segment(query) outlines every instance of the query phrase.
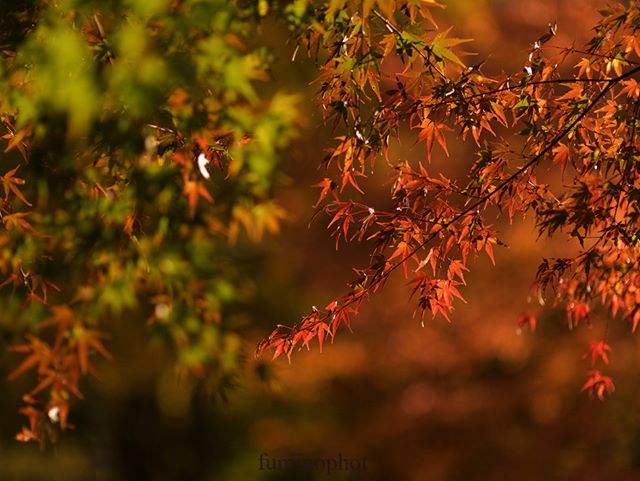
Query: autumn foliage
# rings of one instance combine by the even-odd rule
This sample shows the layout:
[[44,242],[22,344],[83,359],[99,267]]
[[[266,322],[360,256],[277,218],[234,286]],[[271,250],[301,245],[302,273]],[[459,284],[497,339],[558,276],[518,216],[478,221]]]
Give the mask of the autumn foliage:
[[0,119],[3,147],[0,251],[1,301],[15,341],[9,350],[22,356],[9,379],[29,375],[35,384],[23,397],[28,424],[17,437],[22,441],[55,439],[57,431],[67,429],[71,405],[83,396],[82,378],[96,374],[95,357],[110,359],[107,326],[113,318],[146,319],[151,335],[174,347],[176,369],[225,388],[239,367],[243,306],[249,302],[252,288],[251,270],[242,264],[242,249],[236,247],[243,232],[253,240],[277,231],[284,210],[272,199],[272,190],[281,180],[278,153],[296,132],[295,98],[282,92],[259,97],[255,83],[268,78],[269,59],[265,48],[245,45],[259,5],[235,6],[222,1],[200,2],[56,2],[43,1],[30,3],[18,2],[6,12],[13,21],[0,35]]
[[[333,2],[327,9],[320,7],[312,12],[330,26],[322,32],[306,29],[298,37],[312,55],[321,50],[318,99],[327,120],[343,132],[324,160],[327,176],[315,186],[321,188],[318,204],[328,216],[328,231],[340,242],[362,242],[370,251],[370,265],[355,269],[356,276],[348,291],[321,309],[316,308],[293,327],[279,326],[258,347],[259,354],[272,349],[274,358],[307,346],[316,337],[320,347],[354,316],[362,303],[383,286],[392,272],[401,270],[408,281],[418,318],[441,316],[450,321],[455,302],[464,300],[461,292],[471,260],[483,253],[494,262],[494,249],[504,244],[493,226],[497,217],[535,216],[539,236],[564,236],[576,245],[575,256],[541,261],[532,291],[542,307],[548,302],[565,305],[569,329],[588,322],[593,309],[605,309],[607,321],[626,322],[633,332],[640,321],[638,255],[638,143],[637,136],[640,89],[636,80],[640,71],[640,3],[603,10],[594,38],[583,47],[553,45],[556,26],[533,42],[521,72],[492,76],[483,74],[483,62],[466,65],[461,45],[469,41],[453,37],[450,31],[416,30],[416,24],[435,26],[431,10],[443,7],[435,1],[400,4],[389,2]],[[469,164],[467,178],[450,178],[429,166],[437,148],[448,157],[448,141],[473,141],[477,154]],[[603,372],[611,349],[604,338],[590,343],[587,355],[593,365],[583,389],[601,398],[615,386]],[[359,182],[373,169],[385,169],[391,186],[386,207],[368,204]],[[390,147],[394,138],[424,143],[424,159],[415,163],[393,157]],[[523,313],[517,323],[536,329],[535,313]],[[505,132],[518,132],[522,141],[507,142]]]
[[[271,54],[253,35],[264,21],[285,25],[297,46],[293,58],[306,56],[315,63],[318,107],[336,135],[322,162],[317,208],[336,244],[359,243],[369,252],[369,264],[358,268],[346,291],[292,326],[279,325],[257,348],[258,354],[290,355],[315,341],[321,346],[349,322],[396,270],[408,278],[408,293],[420,321],[438,316],[452,322],[455,303],[464,301],[465,275],[480,254],[495,262],[502,242],[495,221],[533,215],[540,236],[562,236],[576,251],[570,257],[541,260],[531,294],[541,304],[564,305],[569,329],[592,321],[594,311],[605,312],[604,322],[625,322],[633,332],[640,321],[640,221],[640,145],[636,133],[640,109],[640,2],[611,6],[603,15],[592,40],[583,46],[556,45],[556,25],[533,41],[520,71],[490,75],[481,59],[469,55],[473,41],[455,37],[455,28],[440,28],[435,18],[444,5],[435,0],[239,2],[185,0],[112,2],[42,0],[32,8],[14,7],[14,32],[0,36],[0,118],[3,148],[0,250],[0,297],[18,335],[9,350],[22,356],[10,377],[33,376],[33,387],[24,394],[22,412],[30,422],[16,438],[23,441],[54,439],[58,429],[67,429],[72,404],[83,397],[81,382],[99,357],[110,359],[108,320],[143,312],[151,331],[173,346],[178,370],[225,385],[241,363],[240,334],[242,305],[252,296],[252,272],[242,264],[239,243],[276,233],[287,211],[274,200],[274,190],[282,180],[280,157],[301,125],[295,97],[281,91],[266,95],[258,85],[270,78]],[[615,387],[605,370],[612,350],[605,338],[592,340],[585,356],[591,366],[583,390],[601,399]],[[465,176],[453,177],[437,170],[433,158],[448,156],[453,142],[467,142],[476,146]],[[381,169],[388,180],[386,202],[372,204],[365,181]],[[394,146],[399,140],[423,145],[423,158],[416,163],[396,156]],[[536,312],[526,312],[513,322],[534,331],[538,322]]]

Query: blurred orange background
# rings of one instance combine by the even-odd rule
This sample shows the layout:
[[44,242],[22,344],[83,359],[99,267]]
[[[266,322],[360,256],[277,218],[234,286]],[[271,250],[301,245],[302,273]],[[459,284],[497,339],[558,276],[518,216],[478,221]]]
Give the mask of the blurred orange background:
[[[265,240],[256,277],[255,327],[246,335],[247,377],[239,379],[226,400],[214,400],[187,380],[175,379],[164,347],[152,341],[144,351],[138,346],[149,341],[145,327],[122,321],[114,329],[127,329],[127,336],[115,336],[110,350],[122,353],[114,363],[101,365],[102,380],[86,387],[89,399],[78,406],[74,421],[78,426],[55,450],[42,452],[35,446],[18,445],[12,438],[17,429],[15,387],[3,385],[0,456],[0,480],[293,480],[334,479],[414,481],[465,480],[634,480],[640,477],[640,383],[636,373],[639,359],[638,342],[623,324],[611,323],[609,338],[614,348],[609,369],[618,389],[603,403],[580,392],[589,363],[582,357],[589,340],[603,336],[605,317],[595,311],[592,324],[569,331],[562,309],[529,300],[529,289],[541,258],[560,255],[570,247],[559,241],[537,238],[531,219],[496,224],[508,248],[496,249],[496,267],[485,257],[479,258],[467,276],[466,304],[459,303],[451,322],[414,318],[406,281],[399,272],[363,309],[352,325],[353,333],[341,331],[322,354],[315,350],[295,354],[291,362],[252,359],[256,343],[278,323],[290,324],[309,311],[313,304],[322,305],[341,293],[352,276],[351,267],[367,263],[367,246],[353,244],[336,251],[321,216],[312,221],[317,190],[309,187],[323,177],[317,167],[333,134],[323,127],[313,97],[313,64],[299,54],[294,64],[290,62],[295,46],[283,43],[284,33],[279,26],[266,26],[261,34],[279,57],[273,81],[305,96],[307,126],[286,159],[290,182],[278,194],[291,215],[280,237]],[[580,46],[589,38],[604,2],[593,0],[450,0],[436,18],[441,28],[453,27],[452,36],[475,39],[466,49],[474,51],[488,73],[517,72],[525,65],[528,47],[556,21],[559,29],[553,45]],[[367,458],[366,469],[331,473],[260,469],[260,454],[275,458]],[[473,159],[473,144],[449,137],[450,157],[434,158],[430,171],[465,172]],[[387,187],[382,169],[367,181],[371,203],[384,202]],[[393,146],[395,158],[421,158],[425,148],[410,141]],[[516,321],[522,311],[540,312],[536,332],[518,328]],[[267,371],[271,380],[265,383],[254,373]]]

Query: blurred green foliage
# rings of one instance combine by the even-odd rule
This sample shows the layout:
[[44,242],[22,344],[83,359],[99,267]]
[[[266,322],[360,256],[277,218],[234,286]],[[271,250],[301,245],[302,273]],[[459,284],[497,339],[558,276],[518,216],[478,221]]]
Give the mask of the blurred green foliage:
[[[295,133],[298,116],[295,97],[281,91],[262,96],[258,84],[270,78],[271,55],[265,47],[251,47],[262,7],[257,2],[140,0],[100,1],[65,0],[7,4],[6,22],[17,21],[2,39],[0,110],[6,159],[1,168],[6,194],[0,206],[5,228],[0,234],[0,271],[3,282],[0,322],[14,343],[28,330],[51,351],[46,361],[33,342],[22,351],[39,360],[38,379],[46,383],[48,372],[55,371],[55,380],[32,392],[29,439],[40,438],[44,427],[57,422],[42,415],[54,409],[68,410],[79,364],[82,375],[86,374],[85,326],[107,331],[114,316],[152,325],[151,332],[174,346],[178,371],[204,378],[216,389],[223,389],[236,374],[241,356],[241,331],[247,324],[246,310],[255,290],[253,266],[242,260],[252,251],[244,239],[258,240],[265,232],[276,232],[285,211],[273,201],[274,188],[284,179],[279,156]],[[73,320],[52,316],[50,306],[71,306]],[[61,339],[54,342],[47,325],[56,324]]]

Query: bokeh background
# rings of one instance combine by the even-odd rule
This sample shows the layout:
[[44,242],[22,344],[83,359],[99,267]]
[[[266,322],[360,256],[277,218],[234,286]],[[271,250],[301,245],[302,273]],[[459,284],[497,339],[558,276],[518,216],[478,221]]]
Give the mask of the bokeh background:
[[[509,225],[496,220],[508,247],[496,251],[496,268],[485,258],[477,259],[463,294],[469,303],[459,305],[451,322],[414,318],[406,282],[399,274],[365,307],[353,323],[353,333],[341,332],[322,354],[315,350],[297,353],[291,362],[253,359],[255,344],[278,323],[288,324],[341,292],[352,276],[351,267],[366,263],[366,246],[353,244],[336,251],[320,216],[310,223],[317,191],[310,186],[322,177],[317,167],[333,134],[323,127],[313,97],[314,65],[301,54],[291,63],[295,45],[287,44],[282,26],[265,24],[256,41],[270,43],[278,60],[271,83],[302,95],[307,123],[294,147],[285,153],[290,182],[277,195],[290,214],[281,235],[247,248],[247,260],[255,265],[256,298],[252,310],[253,322],[245,334],[246,369],[223,398],[185,378],[176,378],[165,344],[151,340],[143,319],[131,314],[114,321],[109,347],[116,361],[100,365],[101,381],[91,380],[83,386],[88,399],[75,407],[71,421],[78,426],[50,450],[12,441],[22,421],[16,415],[21,379],[9,386],[5,380],[16,358],[3,352],[0,371],[0,477],[1,481],[152,480],[301,480],[332,479],[417,481],[518,479],[523,480],[636,480],[640,475],[640,391],[638,342],[625,325],[610,324],[609,338],[614,347],[609,368],[618,389],[603,403],[580,392],[589,362],[582,357],[588,341],[603,335],[604,318],[596,311],[592,324],[569,332],[563,311],[529,298],[529,289],[541,257],[560,255],[571,247],[560,241],[538,239],[528,218]],[[605,3],[594,0],[449,0],[436,18],[441,27],[453,26],[452,36],[476,39],[470,46],[489,73],[519,71],[526,61],[527,47],[556,21],[559,31],[554,45],[583,44]],[[259,469],[261,453],[271,458],[366,458],[366,469],[331,473]],[[474,157],[472,145],[450,140],[451,157],[434,158],[431,171],[464,172]],[[372,203],[384,203],[384,177],[377,173],[367,181]],[[423,146],[409,141],[394,146],[393,156],[415,158],[424,154]],[[522,311],[540,312],[538,330],[519,329],[516,321]]]

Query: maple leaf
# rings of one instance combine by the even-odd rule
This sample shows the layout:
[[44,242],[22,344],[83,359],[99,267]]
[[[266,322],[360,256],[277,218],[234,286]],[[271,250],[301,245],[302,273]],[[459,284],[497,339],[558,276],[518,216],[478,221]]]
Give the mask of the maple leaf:
[[192,218],[195,214],[196,208],[200,197],[202,197],[210,203],[213,204],[214,200],[209,192],[203,184],[197,181],[193,181],[185,179],[183,191],[183,194],[187,197],[190,211],[190,215]]
[[32,335],[26,335],[28,343],[9,347],[9,351],[27,354],[29,355],[20,363],[20,365],[11,372],[8,377],[9,380],[14,380],[25,373],[38,366],[38,372],[44,372],[47,366],[51,364],[54,358],[54,354],[51,348],[47,343]]
[[25,184],[25,180],[14,176],[18,170],[20,166],[19,165],[13,169],[12,169],[5,174],[1,177],[5,194],[5,201],[7,201],[11,192],[14,194],[26,205],[31,207],[32,205],[23,195],[18,186]]
[[342,177],[342,183],[340,188],[340,192],[343,191],[347,184],[349,184],[362,194],[366,193],[360,188],[360,187],[355,180],[354,176],[364,177],[364,174],[357,172],[352,169],[348,169],[343,172]]
[[9,374],[8,379],[13,380],[35,367],[41,362],[41,353],[34,353],[25,358],[18,367]]
[[4,151],[6,153],[10,151],[15,148],[17,148],[25,162],[27,161],[27,150],[28,146],[24,140],[27,135],[27,131],[23,129],[15,133],[11,131],[1,137],[2,139],[9,140],[8,144]]
[[82,374],[87,374],[90,368],[89,359],[90,350],[92,349],[101,354],[106,360],[112,360],[112,356],[106,349],[100,340],[110,337],[106,334],[96,330],[87,329],[83,326],[77,325],[73,330],[74,339],[77,346],[77,352],[80,368]]
[[338,200],[338,196],[335,192],[336,186],[335,182],[329,178],[325,178],[320,182],[311,187],[317,187],[321,188],[321,193],[320,191],[319,197],[317,201],[313,207],[317,208],[327,196],[330,193],[332,193],[336,201]]
[[568,304],[566,308],[567,310],[567,315],[570,326],[572,328],[576,327],[583,320],[587,320],[589,317],[590,309],[589,305],[578,301],[575,301]]
[[394,251],[388,259],[388,261],[392,261],[394,259],[399,258],[398,263],[403,265],[405,277],[407,277],[408,273],[408,267],[406,262],[413,254],[411,246],[404,241],[399,242]]
[[2,215],[1,218],[8,231],[14,228],[18,228],[26,232],[33,232],[35,228],[25,219],[31,214],[27,212],[17,212],[15,213]]
[[24,442],[25,443],[33,441],[38,441],[40,438],[39,434],[37,434],[33,431],[23,426],[20,432],[15,435],[15,439],[20,442]]
[[14,436],[16,440],[21,442],[40,441],[43,429],[44,416],[41,411],[32,406],[25,406],[18,411],[29,419],[29,428],[22,427],[21,432]]
[[449,265],[448,274],[448,278],[453,279],[456,275],[462,282],[462,283],[466,285],[466,282],[464,278],[463,271],[469,271],[469,269],[464,265],[462,261],[454,259]]
[[423,122],[420,126],[421,131],[418,136],[419,141],[425,141],[427,149],[428,162],[431,162],[431,154],[434,141],[436,139],[438,143],[442,148],[447,156],[449,156],[449,154],[444,136],[442,132],[444,130],[452,130],[444,124],[435,122],[427,118]]
[[[41,277],[41,276],[28,273],[31,280],[31,285],[29,289],[29,298],[43,304],[47,304],[48,297],[49,287],[53,289],[58,292],[60,292],[60,287],[48,280]],[[41,295],[37,295],[38,289]]]
[[593,370],[588,372],[588,379],[580,391],[588,391],[590,396],[597,396],[600,400],[604,400],[604,396],[615,391],[615,386],[611,378],[602,374],[599,370]]
[[611,347],[604,341],[591,341],[588,350],[582,358],[590,357],[591,361],[591,365],[594,366],[600,359],[604,364],[608,364],[608,354],[611,350]]
[[433,40],[430,47],[431,52],[440,63],[444,58],[466,69],[466,66],[454,52],[449,48],[472,41],[471,39],[447,38],[447,36],[452,29],[452,26],[444,32],[437,35]]
[[535,316],[531,314],[522,312],[519,317],[517,323],[519,327],[528,326],[532,332],[535,331],[537,324],[537,320]]
[[322,352],[323,343],[325,336],[326,332],[327,333],[331,336],[333,336],[333,333],[329,326],[325,323],[322,322],[315,325],[317,325],[317,335],[319,346],[319,351]]

